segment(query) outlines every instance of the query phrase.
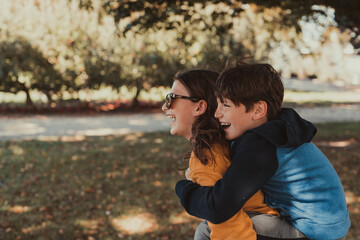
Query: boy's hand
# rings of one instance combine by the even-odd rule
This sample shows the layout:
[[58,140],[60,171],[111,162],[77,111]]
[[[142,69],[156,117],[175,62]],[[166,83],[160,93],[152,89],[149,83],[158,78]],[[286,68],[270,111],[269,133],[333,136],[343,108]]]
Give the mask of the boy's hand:
[[192,181],[191,177],[190,176],[190,168],[187,168],[185,172],[185,175],[186,179]]

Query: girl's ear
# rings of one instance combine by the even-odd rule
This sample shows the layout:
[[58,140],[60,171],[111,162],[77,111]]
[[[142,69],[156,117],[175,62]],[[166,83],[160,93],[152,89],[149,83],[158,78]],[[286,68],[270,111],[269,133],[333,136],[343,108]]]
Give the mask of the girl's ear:
[[255,106],[255,111],[253,116],[253,120],[258,120],[266,118],[267,114],[267,103],[264,101],[257,101],[259,102],[255,103],[254,108]]
[[200,100],[197,104],[197,106],[195,110],[194,111],[194,116],[197,117],[205,113],[207,108],[207,102],[204,100]]

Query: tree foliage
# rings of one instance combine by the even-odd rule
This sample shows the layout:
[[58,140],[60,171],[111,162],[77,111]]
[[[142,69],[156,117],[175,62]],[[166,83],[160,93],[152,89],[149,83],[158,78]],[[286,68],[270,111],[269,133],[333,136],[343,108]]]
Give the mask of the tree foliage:
[[[214,21],[212,17],[207,14],[208,9],[193,9],[192,21],[178,19],[176,29],[163,28],[159,29],[143,29],[141,33],[130,30],[123,36],[116,35],[117,28],[111,16],[103,14],[103,8],[94,1],[90,6],[75,0],[71,1],[47,2],[35,1],[22,8],[22,1],[16,0],[9,2],[0,0],[2,6],[0,17],[0,43],[4,52],[0,66],[1,91],[16,93],[26,91],[30,100],[30,91],[37,90],[45,94],[48,98],[49,103],[53,100],[62,100],[63,94],[77,96],[77,92],[83,89],[97,89],[108,86],[116,90],[125,85],[129,88],[136,89],[135,101],[141,91],[156,86],[167,86],[171,85],[175,73],[186,68],[212,68],[220,71],[228,55],[235,53],[240,56],[245,52],[242,44],[234,42],[230,34],[220,34],[219,30],[222,26],[231,24],[232,19],[223,17],[222,21]],[[86,9],[79,9],[79,3]],[[193,24],[197,18],[200,24]],[[223,11],[231,11],[228,7]]]
[[[76,98],[79,91],[107,87],[117,90],[124,85],[135,90],[135,104],[140,92],[155,86],[170,86],[177,71],[192,68],[208,68],[220,71],[229,56],[250,56],[256,61],[267,61],[274,65],[276,69],[288,76],[295,72],[310,69],[300,64],[301,52],[303,48],[307,48],[311,54],[319,54],[320,48],[307,45],[301,38],[301,22],[308,18],[315,22],[322,16],[327,18],[327,8],[314,7],[314,4],[322,4],[335,8],[335,18],[339,27],[357,32],[358,16],[353,10],[358,8],[358,3],[345,0],[340,3],[333,1],[322,2],[318,1],[230,1],[173,1],[157,0],[153,1],[111,0],[30,1],[26,6],[21,0],[0,0],[0,46],[3,53],[0,57],[0,91],[15,93],[22,91],[26,92],[30,103],[30,91],[35,90],[41,92],[48,98],[48,102],[62,99],[65,94]],[[317,65],[311,63],[311,74],[315,74]],[[348,34],[356,44],[356,34]],[[321,35],[323,42],[327,39],[325,35]],[[345,45],[348,40],[338,43]],[[324,26],[323,32],[330,27]]]
[[[202,20],[193,18],[193,8],[206,8],[209,4],[220,6],[210,13],[215,21],[225,15],[232,17],[237,16],[244,8],[244,4],[256,4],[259,8],[259,12],[267,8],[281,8],[285,14],[283,20],[283,24],[289,26],[294,26],[300,31],[298,23],[304,17],[311,18],[314,14],[318,13],[326,15],[326,8],[314,8],[314,6],[323,6],[335,9],[335,20],[341,30],[349,29],[355,33],[353,44],[359,44],[360,24],[360,16],[358,13],[360,10],[360,1],[348,0],[344,0],[340,1],[336,0],[277,0],[272,1],[264,0],[247,0],[239,1],[235,0],[219,1],[203,1],[199,0],[187,1],[159,0],[132,1],[130,0],[102,0],[105,11],[113,16],[116,23],[122,23],[120,31],[124,34],[131,29],[136,28],[139,32],[151,28],[159,28],[174,29],[179,25],[178,20],[182,18],[185,21],[197,22]],[[79,5],[89,8],[94,0],[81,0]],[[218,28],[218,35],[231,28],[231,25],[223,25]],[[224,11],[222,5],[231,8],[231,11]],[[176,18],[173,16],[181,16]]]
[[20,91],[25,91],[27,98],[27,105],[31,107],[32,103],[30,95],[30,90],[37,90],[45,95],[51,103],[52,96],[58,94],[62,91],[66,90],[66,87],[71,87],[71,81],[67,81],[65,85],[65,79],[43,55],[39,50],[31,46],[27,41],[21,39],[13,42],[4,42],[0,43],[0,50],[2,54],[0,56],[0,91],[5,92],[16,93]]

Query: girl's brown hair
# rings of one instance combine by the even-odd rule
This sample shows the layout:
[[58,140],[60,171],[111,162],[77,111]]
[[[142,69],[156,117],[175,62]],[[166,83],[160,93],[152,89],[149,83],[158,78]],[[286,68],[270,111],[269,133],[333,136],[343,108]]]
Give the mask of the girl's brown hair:
[[[215,93],[215,84],[219,74],[215,72],[207,70],[190,70],[185,72],[181,72],[175,75],[174,80],[180,81],[185,87],[191,96],[200,100],[205,100],[207,104],[207,108],[204,114],[200,115],[195,121],[192,126],[192,136],[190,139],[190,143],[195,156],[200,160],[202,164],[207,164],[211,160],[215,161],[211,148],[215,144],[219,144],[223,147],[227,147],[227,141],[225,140],[223,131],[219,122],[214,116],[217,106],[217,101]],[[210,156],[205,153],[209,152]]]

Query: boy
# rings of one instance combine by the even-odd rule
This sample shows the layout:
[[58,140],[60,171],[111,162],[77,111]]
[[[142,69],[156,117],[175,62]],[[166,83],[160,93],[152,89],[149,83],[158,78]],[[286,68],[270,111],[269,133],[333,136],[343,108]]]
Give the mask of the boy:
[[281,216],[285,217],[293,226],[309,239],[340,239],[345,236],[350,226],[350,222],[344,192],[338,176],[328,160],[311,141],[316,132],[315,126],[302,118],[292,109],[281,109],[284,91],[280,77],[274,69],[268,64],[252,64],[239,66],[222,73],[217,80],[218,100],[218,108],[215,114],[224,129],[226,139],[232,141],[232,163],[222,178],[212,187],[202,187],[188,180],[179,181],[176,186],[176,192],[183,206],[189,214],[208,220],[214,223],[221,223],[232,217],[254,193],[261,189],[265,192],[267,205],[278,210]]

